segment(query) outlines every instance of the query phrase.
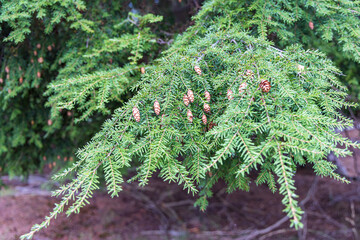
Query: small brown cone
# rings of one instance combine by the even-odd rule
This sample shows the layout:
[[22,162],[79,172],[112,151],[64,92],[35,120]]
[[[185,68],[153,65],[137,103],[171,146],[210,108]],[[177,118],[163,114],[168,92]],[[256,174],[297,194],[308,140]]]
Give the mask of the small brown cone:
[[187,95],[190,102],[193,103],[194,101],[194,94],[192,90],[188,90]]
[[312,31],[314,28],[314,24],[311,20],[309,23],[309,26]]
[[211,109],[209,105],[210,104],[205,103],[204,106],[204,112],[209,113]]
[[188,121],[191,123],[193,122],[193,117],[192,113],[190,109],[188,109],[187,114]]
[[202,71],[199,66],[195,66],[194,69],[198,75],[201,75],[202,73]]
[[228,89],[227,92],[227,98],[230,100],[234,99],[233,95],[233,91],[230,89]]
[[245,81],[244,83],[240,84],[239,88],[239,92],[240,94],[244,92],[246,90],[247,84]]
[[143,67],[141,67],[140,70],[143,75],[145,72],[145,68]]
[[207,118],[205,114],[203,114],[202,119],[203,124],[206,125],[207,123]]
[[267,92],[266,93],[270,91],[271,87],[270,82],[266,80],[262,80],[260,84],[261,85],[259,85],[263,92]]
[[23,82],[23,77],[20,77],[19,79],[19,83],[22,84]]
[[297,64],[297,69],[301,72],[303,72],[305,68],[303,65],[299,64]]
[[207,102],[210,102],[211,96],[209,92],[207,91],[205,91],[205,97]]
[[160,105],[158,101],[156,100],[154,104],[154,111],[156,114],[157,115],[161,114],[160,113]]
[[136,121],[136,122],[140,122],[140,113],[138,108],[137,107],[133,107],[132,112],[133,112],[133,116]]
[[183,100],[184,103],[187,107],[189,104],[189,99],[187,95],[185,94],[184,93]]
[[253,77],[254,76],[254,72],[251,70],[246,70],[245,75],[248,77]]

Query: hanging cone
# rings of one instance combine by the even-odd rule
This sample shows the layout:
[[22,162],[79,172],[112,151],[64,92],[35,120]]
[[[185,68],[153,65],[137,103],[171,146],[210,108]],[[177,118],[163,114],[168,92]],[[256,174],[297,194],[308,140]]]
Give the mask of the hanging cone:
[[156,114],[157,115],[161,114],[160,113],[160,105],[158,101],[156,100],[154,104],[154,111]]
[[251,70],[246,70],[245,75],[248,77],[253,77],[254,76],[254,72]]
[[241,84],[240,84],[239,88],[239,92],[240,94],[244,92],[247,86],[247,83],[245,82]]
[[260,84],[261,85],[259,85],[263,92],[269,92],[271,88],[270,82],[266,80],[262,80]]
[[309,26],[312,31],[314,28],[314,24],[311,20],[309,23]]
[[297,68],[300,72],[304,71],[304,67],[305,68],[303,65],[297,64]]
[[194,99],[194,95],[192,90],[188,90],[187,95],[190,102],[193,103]]
[[189,104],[189,99],[187,95],[185,94],[184,93],[183,100],[184,103],[187,107]]
[[209,92],[207,91],[205,91],[205,97],[207,102],[210,102],[211,96]]
[[205,103],[204,106],[204,112],[209,113],[210,112],[210,108],[209,104]]
[[138,108],[137,107],[133,107],[132,112],[133,112],[133,116],[136,121],[136,122],[140,122],[140,113]]
[[193,116],[191,111],[190,108],[187,112],[187,117],[189,122],[192,123],[193,121]]
[[230,100],[234,99],[233,95],[233,91],[230,89],[228,89],[227,92],[227,98]]
[[205,114],[203,114],[202,119],[203,124],[206,125],[207,123],[207,118]]
[[202,70],[199,68],[201,67],[195,66],[194,69],[198,75],[201,75],[202,74]]

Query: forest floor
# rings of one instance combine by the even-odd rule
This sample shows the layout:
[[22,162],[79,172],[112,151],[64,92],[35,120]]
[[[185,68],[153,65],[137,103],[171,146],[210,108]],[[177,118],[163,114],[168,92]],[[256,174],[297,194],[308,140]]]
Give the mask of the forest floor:
[[[124,190],[119,197],[112,199],[104,192],[96,192],[94,198],[90,200],[91,204],[84,207],[79,214],[68,217],[63,214],[53,221],[49,227],[36,235],[34,240],[95,240],[102,239],[107,240],[134,239],[138,240],[167,239],[233,239],[244,240],[257,239],[261,240],[272,239],[329,239],[334,240],[359,239],[360,229],[360,181],[353,180],[351,184],[344,184],[328,178],[320,178],[315,176],[311,169],[303,168],[298,171],[295,178],[299,200],[305,213],[303,218],[304,228],[298,231],[289,227],[289,222],[283,212],[282,197],[276,193],[274,194],[264,185],[256,186],[253,182],[249,192],[239,191],[227,195],[221,181],[215,188],[214,196],[210,201],[206,212],[201,212],[193,204],[195,199],[189,195],[178,185],[165,183],[158,179],[154,178],[147,187],[141,188],[135,184],[125,185]],[[41,222],[44,216],[49,213],[58,199],[51,198],[48,191],[41,190],[39,186],[44,185],[41,177],[33,176],[27,185],[12,181],[7,182],[9,187],[0,191],[0,240],[12,240],[29,231],[32,225]]]

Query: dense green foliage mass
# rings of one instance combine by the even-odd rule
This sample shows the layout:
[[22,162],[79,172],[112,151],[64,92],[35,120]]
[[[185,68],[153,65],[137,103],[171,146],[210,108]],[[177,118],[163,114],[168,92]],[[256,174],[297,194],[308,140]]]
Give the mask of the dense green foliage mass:
[[[154,15],[136,15],[132,13],[125,18],[117,17],[115,8],[103,9],[102,14],[96,14],[97,9],[83,10],[74,5],[75,11],[83,11],[106,25],[112,31],[100,30],[91,27],[98,21],[81,20],[73,11],[64,11],[68,24],[69,37],[74,39],[60,59],[65,66],[56,80],[49,83],[46,94],[54,123],[59,119],[59,110],[79,111],[77,122],[84,123],[100,112],[106,114],[113,112],[108,106],[131,88],[135,95],[114,111],[110,119],[105,121],[101,129],[77,154],[78,160],[69,168],[53,176],[58,180],[75,173],[73,180],[54,191],[54,195],[62,198],[44,222],[33,227],[30,233],[24,235],[22,239],[30,239],[36,232],[49,225],[51,220],[64,210],[67,214],[78,213],[99,186],[99,178],[103,172],[109,194],[113,197],[118,195],[124,180],[122,170],[130,166],[137,166],[136,174],[127,181],[138,181],[140,185],[146,185],[153,174],[157,174],[166,181],[173,181],[183,185],[187,191],[198,195],[197,205],[204,210],[208,204],[207,199],[212,196],[212,187],[219,180],[225,180],[229,192],[239,189],[248,190],[251,179],[250,174],[257,173],[256,184],[266,183],[273,192],[277,191],[283,195],[284,212],[291,218],[291,226],[302,227],[301,218],[302,211],[298,205],[293,177],[299,165],[312,164],[315,173],[322,176],[329,176],[342,181],[348,182],[333,171],[337,168],[325,158],[331,152],[338,156],[350,155],[349,146],[359,147],[332,130],[351,126],[352,122],[338,112],[341,108],[354,106],[346,100],[346,89],[338,78],[342,73],[325,54],[315,48],[334,47],[334,52],[358,65],[360,47],[359,28],[360,3],[352,1],[267,1],[263,0],[245,1],[230,1],[208,0],[194,18],[194,22],[159,58],[157,53],[148,57],[150,62],[140,80],[132,77],[142,64],[145,51],[153,51],[151,24],[162,19]],[[27,25],[23,23],[21,33],[11,34],[7,39],[17,42],[23,40],[22,34],[28,34]],[[71,35],[71,28],[82,29],[78,36]],[[54,1],[54,7],[46,13],[50,19],[57,6]],[[2,93],[6,100],[10,95],[5,87]],[[107,65],[117,60],[118,66]],[[90,39],[102,39],[94,44]],[[1,21],[12,21],[4,16]],[[11,3],[6,9],[11,10]],[[29,3],[29,9],[34,7]]]
[[[53,167],[57,163],[56,169],[75,158],[74,154],[77,148],[85,144],[99,129],[101,124],[112,110],[118,107],[133,94],[129,88],[140,79],[140,68],[157,56],[167,44],[156,44],[158,39],[168,40],[162,31],[167,30],[173,32],[181,29],[179,24],[170,24],[176,21],[170,17],[170,3],[148,7],[144,1],[135,1],[131,6],[129,1],[104,1],[97,0],[87,2],[86,7],[84,1],[2,1],[0,15],[0,55],[0,164],[0,171],[13,175],[26,175],[45,166]],[[109,82],[104,75],[98,78],[89,75],[80,77],[86,84],[73,80],[69,82],[63,80],[83,74],[91,74],[98,71],[105,71],[111,70]],[[65,91],[53,97],[51,88],[45,95],[49,84]],[[63,109],[58,106],[63,98],[71,99],[72,103],[65,103]],[[167,16],[167,22],[162,22],[162,17],[148,12],[157,12]],[[119,78],[113,78],[115,73],[119,73]],[[87,119],[77,124],[79,120]],[[76,105],[77,109],[71,108]]]

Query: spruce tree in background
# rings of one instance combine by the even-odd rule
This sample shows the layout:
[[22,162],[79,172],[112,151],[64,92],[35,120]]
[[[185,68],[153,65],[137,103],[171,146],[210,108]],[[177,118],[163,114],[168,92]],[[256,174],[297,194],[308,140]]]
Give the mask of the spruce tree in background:
[[[131,86],[136,94],[121,107],[116,109],[110,119],[106,120],[101,129],[77,154],[78,160],[68,169],[53,176],[58,180],[75,171],[76,175],[72,181],[60,187],[53,195],[63,198],[43,223],[36,225],[22,239],[29,239],[38,231],[49,225],[51,220],[66,208],[67,215],[78,213],[99,186],[99,174],[103,172],[109,194],[113,197],[118,195],[123,181],[121,170],[132,165],[137,166],[137,173],[129,181],[138,181],[143,187],[155,172],[166,181],[173,181],[183,185],[187,191],[198,195],[197,205],[204,211],[213,185],[220,179],[225,180],[229,192],[239,189],[248,190],[250,180],[249,173],[257,172],[256,184],[267,183],[270,189],[283,195],[284,212],[291,218],[291,226],[302,227],[301,220],[302,211],[298,205],[293,178],[298,165],[311,164],[316,174],[335,178],[344,182],[348,181],[334,172],[336,166],[325,160],[330,151],[339,157],[350,154],[348,147],[360,147],[338,134],[334,133],[332,129],[352,126],[352,122],[337,111],[354,105],[346,101],[346,89],[337,79],[341,73],[326,55],[315,49],[304,50],[303,46],[311,46],[311,40],[336,43],[337,50],[353,61],[360,62],[360,48],[359,27],[360,3],[345,0],[337,1],[230,1],[208,0],[194,19],[194,25],[188,28],[184,34],[176,39],[170,48],[145,68],[142,79]],[[49,84],[46,94],[49,98],[48,104],[52,109],[52,118],[57,120],[59,109],[77,109],[83,113],[78,120],[84,120],[96,112],[107,112],[106,103],[113,101],[126,88],[133,65],[137,65],[151,34],[144,25],[161,19],[153,15],[137,16],[130,14],[130,20],[139,29],[112,36],[104,37],[102,44],[91,46],[79,57],[90,61],[109,56],[115,59],[128,50],[130,54],[129,63],[117,68],[108,69],[97,62],[93,73],[59,78]],[[84,28],[84,34],[92,35],[91,21],[78,18],[70,18],[71,26]],[[10,40],[19,41],[23,40],[17,32],[9,35]],[[68,61],[75,61],[76,52],[69,50]],[[20,26],[26,34],[26,23]],[[12,19],[4,19],[16,26]],[[346,147],[339,149],[338,143]]]

